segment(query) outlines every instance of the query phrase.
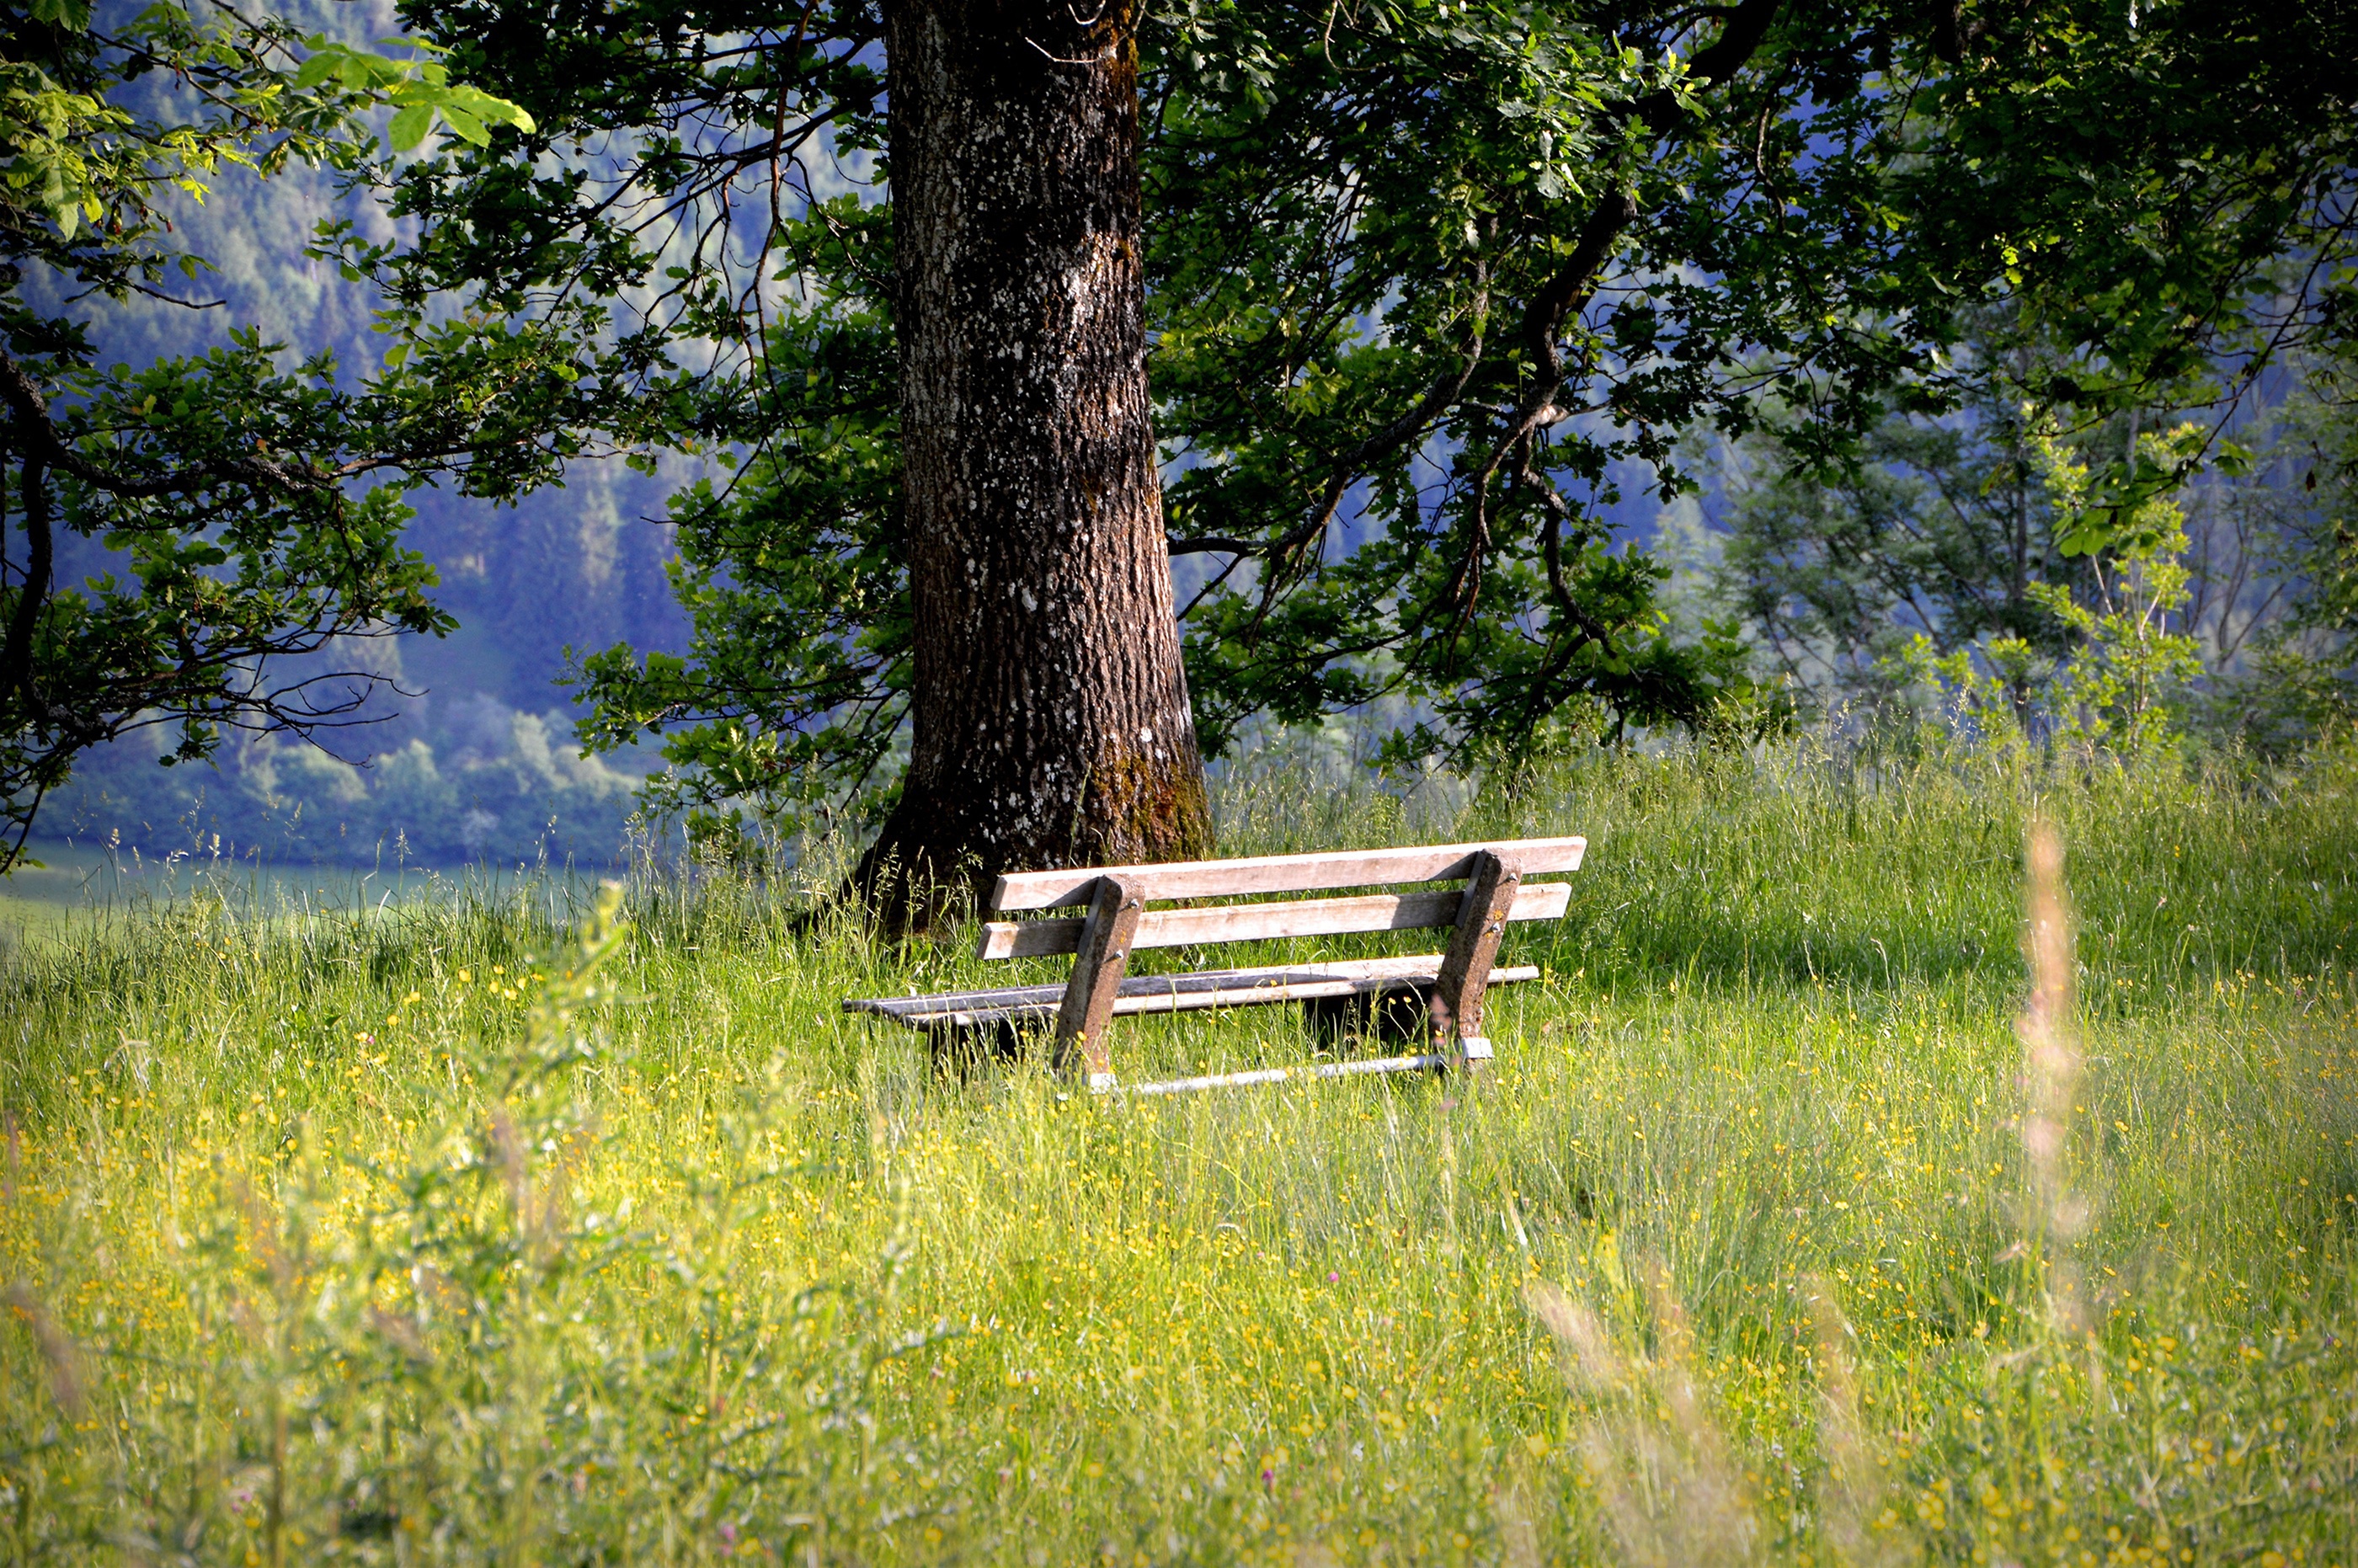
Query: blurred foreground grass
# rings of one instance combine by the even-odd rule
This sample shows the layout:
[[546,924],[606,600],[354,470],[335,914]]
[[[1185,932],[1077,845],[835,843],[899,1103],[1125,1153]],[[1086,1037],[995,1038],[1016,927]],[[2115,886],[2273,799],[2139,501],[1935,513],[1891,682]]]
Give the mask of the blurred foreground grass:
[[[2358,755],[2340,751],[2282,771],[2104,768],[2066,777],[1972,756],[1876,767],[1798,748],[1758,757],[1593,758],[1459,808],[1332,789],[1280,768],[1232,778],[1222,807],[1225,853],[1584,831],[1593,848],[1560,929],[1515,928],[1508,955],[1548,973],[1494,1000],[1490,1083],[1353,1081],[1132,1104],[1069,1098],[1036,1065],[936,1076],[913,1039],[838,1013],[839,997],[1001,980],[953,944],[903,949],[725,875],[634,888],[611,923],[568,938],[546,889],[290,920],[197,899],[17,947],[0,971],[0,1107],[9,1126],[0,1257],[0,1557],[30,1562],[673,1562],[2358,1563]],[[2025,1070],[2022,844],[2034,802],[2059,825],[2079,928],[2070,1074]],[[1307,1047],[1289,1009],[1123,1023],[1114,1044],[1125,1077],[1301,1058]]]

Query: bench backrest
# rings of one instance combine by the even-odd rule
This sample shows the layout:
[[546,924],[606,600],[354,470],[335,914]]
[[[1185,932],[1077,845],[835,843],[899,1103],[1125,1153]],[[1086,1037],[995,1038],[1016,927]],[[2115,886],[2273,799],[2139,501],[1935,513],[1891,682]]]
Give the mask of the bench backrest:
[[[1579,869],[1586,840],[1573,837],[1509,841],[1016,873],[1000,877],[989,904],[992,914],[1087,907],[1104,877],[1119,877],[1144,903],[1454,881],[1474,874],[1476,856],[1487,849],[1522,876]],[[1149,911],[1141,914],[1130,947],[1138,948],[1455,925],[1464,900],[1456,890]],[[977,956],[995,959],[1078,952],[1087,920],[1081,916],[986,923]],[[1562,882],[1519,885],[1509,920],[1560,918],[1566,907],[1571,888]]]

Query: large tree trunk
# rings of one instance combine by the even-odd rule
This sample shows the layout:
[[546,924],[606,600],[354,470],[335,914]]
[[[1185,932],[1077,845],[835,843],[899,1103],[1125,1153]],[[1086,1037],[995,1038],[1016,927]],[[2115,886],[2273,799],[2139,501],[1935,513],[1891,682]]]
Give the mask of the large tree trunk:
[[925,918],[935,887],[983,886],[1001,871],[1184,858],[1207,847],[1208,816],[1175,626],[1145,370],[1136,56],[1128,5],[1109,0],[1087,26],[1061,0],[892,0],[887,11],[891,190],[895,211],[904,485],[914,645],[913,753],[902,796],[858,878],[895,921]]

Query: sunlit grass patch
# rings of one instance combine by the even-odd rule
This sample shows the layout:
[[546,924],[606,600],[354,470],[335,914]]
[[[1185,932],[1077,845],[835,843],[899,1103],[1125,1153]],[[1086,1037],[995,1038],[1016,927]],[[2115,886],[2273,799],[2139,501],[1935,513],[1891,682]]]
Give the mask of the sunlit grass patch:
[[[1029,1061],[943,1076],[912,1038],[839,1013],[839,998],[985,979],[961,940],[903,950],[724,877],[638,889],[592,979],[558,903],[503,896],[291,925],[196,903],[16,952],[0,982],[0,1097],[13,1130],[0,1232],[0,1541],[27,1557],[311,1560],[1678,1561],[2350,1562],[2358,1458],[2351,1234],[2358,1211],[2358,998],[2349,966],[2358,765],[2331,754],[2279,775],[2125,771],[2031,779],[1968,760],[1883,768],[1781,752],[1754,761],[1597,759],[1433,820],[1398,805],[1312,822],[1324,842],[1584,831],[1595,846],[1560,930],[1516,929],[1508,954],[1547,973],[1494,999],[1491,1081],[1361,1080],[1155,1101],[1091,1101]],[[2055,1147],[2085,1223],[2058,1227],[2028,1148],[2021,844],[2034,803],[2060,823],[2077,919],[2074,1068]],[[1116,1026],[1124,1075],[1291,1059],[1312,1048],[1291,1009]],[[1308,848],[1282,778],[1232,784],[1228,850]],[[2059,1327],[2057,1264],[2082,1315]]]

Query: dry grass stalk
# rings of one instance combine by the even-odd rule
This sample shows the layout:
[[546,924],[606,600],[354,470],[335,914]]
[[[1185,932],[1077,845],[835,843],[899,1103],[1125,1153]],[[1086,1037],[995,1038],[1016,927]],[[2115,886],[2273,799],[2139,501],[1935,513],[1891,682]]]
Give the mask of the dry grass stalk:
[[1898,1541],[1876,1531],[1875,1521],[1884,1509],[1887,1489],[1861,1415],[1855,1373],[1847,1349],[1851,1330],[1826,1281],[1809,1281],[1820,1390],[1819,1444],[1824,1476],[1819,1496],[1822,1536],[1833,1560],[1851,1568],[1877,1568],[1906,1560]]
[[1526,1302],[1567,1353],[1565,1373],[1575,1390],[1588,1394],[1596,1412],[1584,1432],[1584,1461],[1621,1552],[1620,1563],[1650,1568],[1704,1568],[1752,1562],[1759,1536],[1753,1504],[1725,1435],[1709,1411],[1693,1373],[1692,1336],[1682,1305],[1671,1287],[1667,1270],[1657,1264],[1648,1274],[1659,1345],[1655,1357],[1625,1356],[1594,1312],[1542,1281],[1526,1288]]
[[2025,1049],[2026,1105],[2021,1125],[2027,1182],[2021,1221],[2024,1236],[2006,1255],[2030,1258],[2045,1271],[2043,1287],[2051,1323],[2063,1333],[2076,1333],[2085,1325],[2079,1271],[2070,1256],[2049,1243],[2069,1244],[2086,1232],[2090,1206],[2072,1189],[2069,1156],[2071,1123],[2084,1064],[2076,1032],[2073,935],[2063,875],[2063,845],[2055,826],[2044,816],[2034,816],[2029,827],[2026,872],[2025,949],[2033,986],[2016,1029]]
[[83,1412],[85,1380],[77,1347],[30,1287],[20,1282],[10,1287],[5,1296],[6,1303],[27,1326],[49,1371],[51,1395],[58,1409],[70,1418],[77,1418]]
[[1499,1530],[1501,1559],[1505,1568],[1541,1568],[1544,1562],[1526,1476],[1520,1465],[1492,1498],[1492,1510]]

